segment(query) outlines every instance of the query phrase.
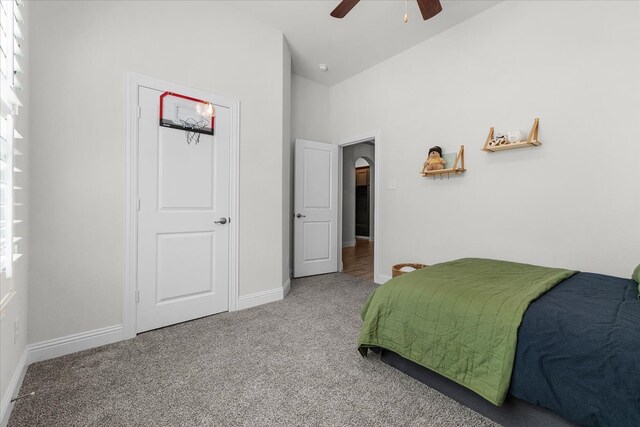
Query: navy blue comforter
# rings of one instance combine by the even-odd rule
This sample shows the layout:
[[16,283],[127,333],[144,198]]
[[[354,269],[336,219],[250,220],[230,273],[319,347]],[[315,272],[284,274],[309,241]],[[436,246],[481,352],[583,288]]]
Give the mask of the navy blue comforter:
[[636,282],[631,280],[589,273],[579,273],[559,284],[530,305],[525,314],[519,330],[515,362],[509,393],[516,397],[550,409],[568,419],[585,426],[640,426],[640,304]]

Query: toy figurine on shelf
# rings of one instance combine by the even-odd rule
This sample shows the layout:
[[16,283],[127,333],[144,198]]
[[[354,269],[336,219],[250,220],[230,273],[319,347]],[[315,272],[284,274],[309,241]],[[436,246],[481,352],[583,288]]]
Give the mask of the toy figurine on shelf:
[[435,146],[430,148],[428,152],[428,156],[423,166],[423,173],[426,171],[441,170],[445,168],[446,160],[442,156],[442,150],[440,146]]
[[510,143],[510,142],[507,137],[507,136],[508,135],[501,131],[496,131],[493,137],[489,143],[489,146],[493,147],[498,146],[506,145]]

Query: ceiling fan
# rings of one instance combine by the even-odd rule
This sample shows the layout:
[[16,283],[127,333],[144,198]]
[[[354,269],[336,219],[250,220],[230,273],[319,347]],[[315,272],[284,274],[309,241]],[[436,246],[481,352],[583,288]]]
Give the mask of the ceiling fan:
[[[443,10],[439,0],[416,0],[419,6],[423,19],[426,20],[431,18]],[[342,18],[361,0],[342,0],[338,6],[331,12],[330,16],[337,18]],[[405,23],[406,21],[406,13],[405,15]]]

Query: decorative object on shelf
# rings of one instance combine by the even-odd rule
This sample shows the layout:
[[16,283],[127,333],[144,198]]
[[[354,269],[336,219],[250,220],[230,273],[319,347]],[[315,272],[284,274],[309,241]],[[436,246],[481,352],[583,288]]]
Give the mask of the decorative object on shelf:
[[507,132],[507,141],[510,143],[514,143],[522,140],[522,132],[519,130],[514,130],[516,131],[511,131]]
[[[448,178],[452,174],[461,174],[466,171],[464,163],[464,145],[461,145],[459,151],[457,153],[442,153],[442,149],[439,147],[432,147],[429,151],[429,155],[423,166],[422,173],[421,171],[422,176],[433,176],[434,178],[438,175],[442,178],[443,175],[447,175]],[[440,163],[441,169],[428,168],[431,166],[435,165],[435,163],[430,164],[431,157],[434,151],[439,154],[444,163]],[[452,164],[452,167],[445,168],[445,164]],[[440,151],[435,150],[440,148]]]
[[392,270],[392,277],[396,277],[409,272],[428,267],[429,266],[424,264],[408,263],[399,264],[393,265]]
[[541,142],[538,139],[539,118],[536,118],[529,134],[527,140],[522,140],[522,134],[519,130],[507,132],[506,136],[502,133],[496,132],[492,126],[490,129],[489,134],[482,149],[484,151],[492,152],[520,148],[535,146],[540,146]]
[[442,156],[442,149],[438,146],[434,146],[429,149],[427,159],[423,165],[424,169],[428,171],[445,169],[446,160]]
[[504,132],[502,131],[496,131],[491,143],[492,146],[496,146],[503,145],[507,143],[507,139]]

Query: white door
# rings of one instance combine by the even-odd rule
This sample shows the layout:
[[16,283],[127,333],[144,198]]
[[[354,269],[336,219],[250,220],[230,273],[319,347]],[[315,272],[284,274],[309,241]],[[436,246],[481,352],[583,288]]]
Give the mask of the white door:
[[334,272],[338,271],[337,250],[338,196],[338,145],[302,140],[296,140],[295,152],[294,227],[294,277],[299,277]]
[[198,143],[187,143],[185,131],[159,126],[159,99],[162,91],[138,86],[139,116],[138,137],[139,161],[138,190],[139,194],[138,231],[138,284],[137,333],[225,311],[229,305],[229,223],[230,191],[229,187],[230,155],[230,111],[212,101],[216,110],[215,136],[201,134]]

